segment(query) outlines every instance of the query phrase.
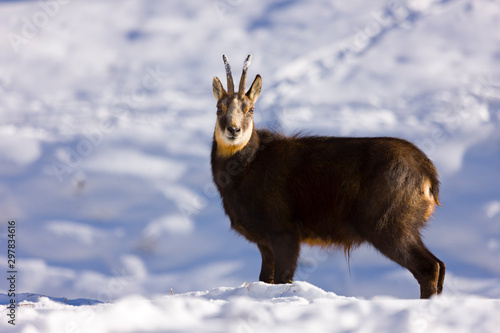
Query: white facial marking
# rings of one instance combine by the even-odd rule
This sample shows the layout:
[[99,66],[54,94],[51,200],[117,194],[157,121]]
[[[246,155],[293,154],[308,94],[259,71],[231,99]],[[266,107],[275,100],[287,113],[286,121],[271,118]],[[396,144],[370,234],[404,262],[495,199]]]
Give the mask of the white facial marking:
[[[227,117],[226,122],[227,123],[226,128],[221,128],[219,125],[219,121],[216,122],[215,136],[219,145],[218,154],[225,156],[229,156],[244,148],[251,138],[254,127],[252,119],[246,119],[247,117],[244,111],[242,101],[237,98],[235,98],[230,104],[229,108],[223,117]],[[241,129],[235,133],[230,132],[227,127],[233,127]],[[249,122],[245,126],[244,125],[245,122]]]
[[216,128],[216,132],[219,133],[218,139],[223,141],[226,145],[231,146],[243,146],[247,144],[251,137],[253,129],[253,123],[252,121],[245,131],[241,130],[237,135],[233,137],[231,133],[226,129],[222,130],[219,126],[217,121]]

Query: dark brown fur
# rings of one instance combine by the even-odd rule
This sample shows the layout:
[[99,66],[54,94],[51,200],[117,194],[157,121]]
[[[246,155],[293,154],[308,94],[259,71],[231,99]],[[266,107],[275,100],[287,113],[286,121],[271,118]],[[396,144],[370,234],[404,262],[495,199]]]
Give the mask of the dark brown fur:
[[[407,141],[395,138],[361,138],[286,136],[266,130],[257,130],[252,126],[248,126],[252,131],[249,141],[230,155],[220,153],[219,141],[215,134],[212,148],[211,161],[213,178],[221,196],[224,209],[231,221],[232,228],[249,240],[257,244],[262,256],[260,280],[269,283],[289,283],[293,278],[301,244],[344,247],[347,253],[354,247],[367,241],[389,258],[409,270],[419,282],[422,299],[442,291],[445,269],[445,265],[426,248],[420,237],[420,230],[431,215],[438,198],[439,184],[435,167],[422,151]],[[218,126],[224,125],[226,114],[218,113]],[[246,112],[242,122],[252,121],[251,115]]]

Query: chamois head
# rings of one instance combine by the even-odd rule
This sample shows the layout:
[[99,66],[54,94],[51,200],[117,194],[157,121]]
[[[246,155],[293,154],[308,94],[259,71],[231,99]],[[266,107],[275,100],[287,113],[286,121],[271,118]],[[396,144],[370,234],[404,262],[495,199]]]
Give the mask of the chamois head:
[[215,139],[218,145],[217,154],[227,157],[239,151],[247,144],[251,137],[254,129],[253,118],[253,112],[255,103],[259,96],[262,85],[262,79],[258,74],[246,94],[245,89],[247,72],[251,59],[249,54],[244,63],[238,93],[234,93],[234,85],[230,66],[228,62],[227,57],[223,55],[227,79],[227,93],[224,89],[219,79],[214,76],[213,83],[213,92],[217,102],[217,119],[215,129]]

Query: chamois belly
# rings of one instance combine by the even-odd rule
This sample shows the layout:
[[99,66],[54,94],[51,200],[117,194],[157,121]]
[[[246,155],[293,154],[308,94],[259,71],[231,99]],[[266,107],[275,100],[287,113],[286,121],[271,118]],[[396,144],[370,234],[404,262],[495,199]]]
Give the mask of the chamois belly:
[[310,195],[306,198],[302,198],[301,202],[297,204],[296,211],[296,222],[299,226],[301,233],[303,242],[313,246],[320,246],[324,247],[344,245],[354,243],[359,243],[363,241],[361,237],[357,234],[354,218],[352,211],[357,210],[352,200],[347,200],[334,191],[330,191],[325,195],[318,193]]
[[319,246],[323,247],[336,246],[352,246],[349,244],[362,243],[364,240],[357,232],[353,223],[349,220],[337,221],[333,219],[324,219],[326,220],[313,223],[316,221],[311,221],[312,223],[303,227],[304,230],[302,234],[302,242],[312,246]]

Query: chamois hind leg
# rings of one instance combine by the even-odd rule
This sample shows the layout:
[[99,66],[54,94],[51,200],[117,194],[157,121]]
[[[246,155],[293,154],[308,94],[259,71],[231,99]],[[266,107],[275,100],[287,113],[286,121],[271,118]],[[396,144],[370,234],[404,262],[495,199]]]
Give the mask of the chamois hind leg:
[[262,263],[260,275],[258,280],[267,283],[274,283],[274,274],[275,260],[273,252],[271,248],[268,244],[261,243],[257,244],[261,254],[262,258]]
[[410,247],[406,269],[407,267],[420,284],[421,298],[428,298],[435,294],[439,293],[440,267],[440,263],[420,241],[419,244],[416,244]]
[[422,242],[419,235],[413,237],[410,235],[401,235],[401,237],[394,237],[391,234],[391,237],[378,237],[369,240],[379,251],[389,258],[410,271],[418,282],[420,286],[420,298],[430,298],[433,294],[441,293],[444,277],[444,264],[433,255],[425,246]]
[[440,294],[442,293],[444,282],[445,272],[446,268],[445,263],[440,260],[436,257],[435,258],[434,254],[427,249],[428,254],[434,258],[439,264],[439,275],[437,289],[437,293]]
[[300,249],[300,241],[296,235],[289,233],[281,233],[271,238],[271,246],[275,259],[274,284],[280,284],[288,283],[292,282],[295,271]]

